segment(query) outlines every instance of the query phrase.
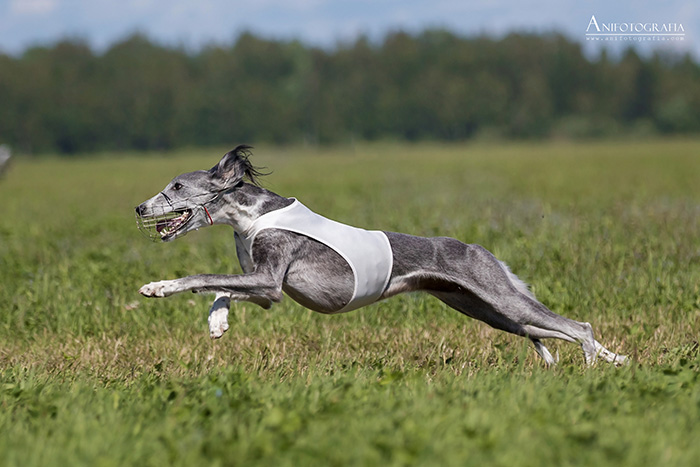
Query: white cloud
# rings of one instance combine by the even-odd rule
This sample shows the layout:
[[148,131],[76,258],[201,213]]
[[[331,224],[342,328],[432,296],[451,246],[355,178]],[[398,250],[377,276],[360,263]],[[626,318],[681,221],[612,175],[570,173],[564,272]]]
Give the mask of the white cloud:
[[58,0],[11,0],[10,7],[10,12],[20,15],[46,15],[55,11],[58,6]]

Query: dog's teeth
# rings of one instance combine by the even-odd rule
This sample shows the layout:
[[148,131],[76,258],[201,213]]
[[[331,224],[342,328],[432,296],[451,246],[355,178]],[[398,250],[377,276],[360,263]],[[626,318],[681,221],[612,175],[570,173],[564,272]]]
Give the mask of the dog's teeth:
[[171,234],[177,230],[188,219],[191,214],[189,210],[177,217],[172,218],[166,221],[160,221],[156,227],[157,232],[160,234],[161,238],[163,238]]

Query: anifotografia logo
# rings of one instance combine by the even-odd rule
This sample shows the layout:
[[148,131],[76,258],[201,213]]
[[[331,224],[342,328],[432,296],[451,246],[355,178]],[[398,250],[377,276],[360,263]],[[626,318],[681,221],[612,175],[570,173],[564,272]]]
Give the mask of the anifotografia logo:
[[670,23],[646,22],[599,22],[593,14],[586,29],[586,40],[611,41],[619,40],[636,41],[675,41],[684,40],[685,36],[685,29],[682,23],[668,22]]

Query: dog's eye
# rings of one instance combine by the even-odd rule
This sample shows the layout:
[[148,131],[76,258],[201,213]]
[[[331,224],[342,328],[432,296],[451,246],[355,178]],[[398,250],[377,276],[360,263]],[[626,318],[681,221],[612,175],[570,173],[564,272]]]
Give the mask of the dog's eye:
[[176,191],[180,190],[183,186],[181,183],[178,182],[173,185],[172,189]]

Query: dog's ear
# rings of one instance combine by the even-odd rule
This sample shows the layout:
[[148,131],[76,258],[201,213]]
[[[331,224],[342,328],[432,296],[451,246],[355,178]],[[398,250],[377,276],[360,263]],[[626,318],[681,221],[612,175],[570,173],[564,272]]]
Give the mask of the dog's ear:
[[259,168],[253,166],[249,160],[252,147],[247,145],[240,145],[225,154],[219,163],[210,170],[210,173],[221,182],[224,187],[230,187],[236,184],[245,177],[253,184],[258,185],[257,177],[263,175]]

